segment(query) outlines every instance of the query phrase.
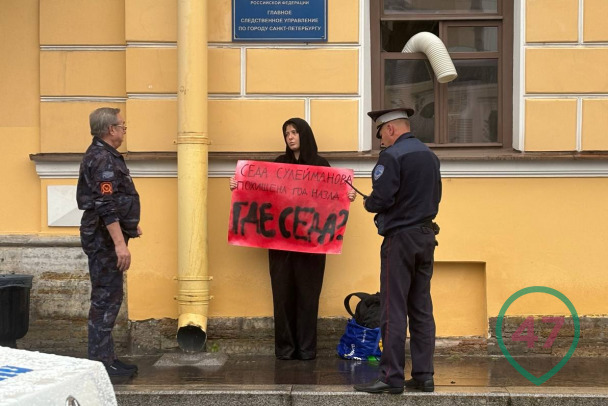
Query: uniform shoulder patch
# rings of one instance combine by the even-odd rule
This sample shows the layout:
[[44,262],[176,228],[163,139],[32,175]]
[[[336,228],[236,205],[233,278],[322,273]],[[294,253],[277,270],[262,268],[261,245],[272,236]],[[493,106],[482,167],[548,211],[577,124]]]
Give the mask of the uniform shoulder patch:
[[384,171],[384,166],[382,165],[378,165],[374,168],[373,175],[374,180],[376,180],[381,177]]
[[112,194],[113,192],[112,182],[101,182],[100,187],[101,194],[104,195]]

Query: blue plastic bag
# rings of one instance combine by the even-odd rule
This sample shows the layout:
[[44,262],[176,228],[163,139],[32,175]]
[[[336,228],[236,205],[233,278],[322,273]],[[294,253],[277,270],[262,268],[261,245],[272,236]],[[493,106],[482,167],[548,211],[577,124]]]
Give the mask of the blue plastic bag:
[[370,357],[379,358],[381,354],[379,346],[381,335],[380,328],[369,328],[361,326],[356,323],[354,319],[349,319],[344,333],[336,349],[337,353],[341,358],[355,360],[361,360],[366,361]]

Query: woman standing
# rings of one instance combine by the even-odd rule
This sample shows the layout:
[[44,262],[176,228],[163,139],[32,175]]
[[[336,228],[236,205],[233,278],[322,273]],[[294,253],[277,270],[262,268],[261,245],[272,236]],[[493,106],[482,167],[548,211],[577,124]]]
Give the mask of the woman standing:
[[[316,358],[317,334],[317,322],[319,301],[323,280],[326,258],[325,254],[317,254],[269,249],[269,266],[273,296],[275,331],[275,354],[278,359],[287,360],[311,360]],[[321,166],[330,166],[327,160],[319,155],[312,129],[305,120],[298,118],[291,118],[282,125],[284,141],[286,145],[285,154],[278,156],[274,162],[279,163]],[[238,184],[233,176],[230,180],[230,189],[235,190]],[[356,196],[355,191],[351,189],[348,193],[349,200],[354,201]]]

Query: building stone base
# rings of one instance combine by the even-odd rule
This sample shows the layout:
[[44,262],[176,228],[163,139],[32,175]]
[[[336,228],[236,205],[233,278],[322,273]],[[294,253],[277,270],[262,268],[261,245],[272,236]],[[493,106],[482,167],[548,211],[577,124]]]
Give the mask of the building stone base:
[[[17,348],[63,355],[87,356],[87,322],[90,303],[90,283],[88,271],[88,260],[81,247],[79,237],[71,236],[0,235],[0,274],[24,274],[33,276],[32,287],[30,293],[29,329],[25,337],[17,340]],[[122,305],[113,334],[117,353],[128,353],[130,338],[126,307]]]

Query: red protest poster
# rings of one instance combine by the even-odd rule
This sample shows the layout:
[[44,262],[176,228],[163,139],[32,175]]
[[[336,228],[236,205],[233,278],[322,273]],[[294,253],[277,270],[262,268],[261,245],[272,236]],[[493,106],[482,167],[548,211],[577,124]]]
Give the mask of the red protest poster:
[[348,219],[350,202],[347,196],[349,188],[345,180],[352,183],[353,171],[348,169],[254,161],[238,161],[235,174],[238,185],[232,194],[228,239],[229,243],[235,245],[314,253],[322,253],[337,254],[341,253],[343,237]]

